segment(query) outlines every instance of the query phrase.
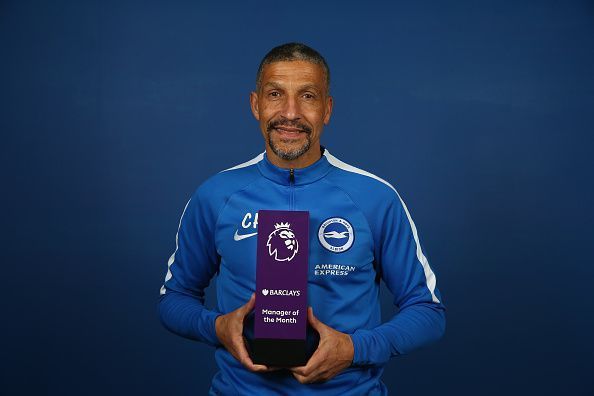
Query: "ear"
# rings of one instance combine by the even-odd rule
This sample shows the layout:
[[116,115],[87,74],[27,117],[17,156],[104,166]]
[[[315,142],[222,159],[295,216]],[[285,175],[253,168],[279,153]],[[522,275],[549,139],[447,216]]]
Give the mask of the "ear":
[[250,95],[250,104],[252,112],[255,118],[259,121],[260,119],[259,115],[258,100],[258,94],[255,92],[251,92]]
[[326,108],[326,112],[323,121],[326,126],[329,123],[333,107],[333,100],[332,96],[328,96],[326,100],[326,105],[325,103]]

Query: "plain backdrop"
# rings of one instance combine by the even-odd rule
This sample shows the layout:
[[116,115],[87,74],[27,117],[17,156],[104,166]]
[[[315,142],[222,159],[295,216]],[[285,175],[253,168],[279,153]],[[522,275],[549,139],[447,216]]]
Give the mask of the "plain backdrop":
[[[157,303],[182,209],[193,190],[210,175],[256,156],[264,147],[258,127],[249,110],[248,95],[253,88],[258,63],[270,48],[289,41],[302,41],[323,53],[331,68],[335,110],[321,140],[335,156],[394,183],[410,209],[447,308],[447,332],[440,342],[389,362],[382,377],[393,395],[594,395],[593,203],[594,63],[594,5],[592,1],[306,1],[292,2],[162,1],[5,1],[0,1],[0,110],[2,195],[1,388],[5,395],[205,395],[215,370],[212,348],[171,334],[158,322]],[[383,314],[392,315],[391,296],[383,291]],[[207,304],[214,306],[213,292],[209,290]]]

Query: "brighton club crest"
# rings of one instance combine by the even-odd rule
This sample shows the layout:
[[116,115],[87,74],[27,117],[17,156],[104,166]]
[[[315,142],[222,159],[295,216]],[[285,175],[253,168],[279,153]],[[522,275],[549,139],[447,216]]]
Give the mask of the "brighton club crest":
[[319,241],[324,248],[334,253],[341,253],[347,251],[352,245],[354,241],[354,229],[350,222],[343,218],[339,217],[334,217],[326,220],[319,226],[318,235]]
[[276,261],[291,261],[295,256],[298,251],[299,245],[294,232],[291,228],[291,224],[282,222],[274,224],[275,230],[269,234],[267,242],[268,251],[270,256],[273,256]]

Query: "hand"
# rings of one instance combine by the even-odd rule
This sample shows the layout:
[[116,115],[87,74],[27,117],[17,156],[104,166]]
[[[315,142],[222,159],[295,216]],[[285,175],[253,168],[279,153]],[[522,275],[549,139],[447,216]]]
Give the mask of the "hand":
[[345,368],[350,366],[352,362],[354,354],[354,348],[351,337],[347,334],[335,330],[318,320],[313,314],[313,310],[310,306],[308,309],[308,319],[313,328],[320,334],[320,339],[318,347],[305,366],[296,367],[290,368],[295,378],[301,383],[323,382],[332,378]]
[[253,293],[246,304],[227,314],[217,317],[215,324],[216,335],[225,348],[241,363],[249,370],[253,372],[263,372],[272,370],[263,365],[254,364],[251,359],[246,349],[243,334],[243,324],[244,318],[248,315],[255,305],[255,294]]

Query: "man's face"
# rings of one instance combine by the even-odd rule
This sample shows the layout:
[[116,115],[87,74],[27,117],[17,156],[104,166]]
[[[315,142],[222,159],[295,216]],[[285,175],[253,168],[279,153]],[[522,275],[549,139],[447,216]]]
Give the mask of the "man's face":
[[264,138],[267,144],[276,155],[285,160],[292,161],[306,154],[311,147],[318,147],[324,124],[328,124],[332,109],[332,98],[328,95],[324,70],[322,66],[310,62],[297,60],[298,61],[280,61],[265,65],[262,71],[260,89],[250,94],[250,101],[253,114],[258,121]]

